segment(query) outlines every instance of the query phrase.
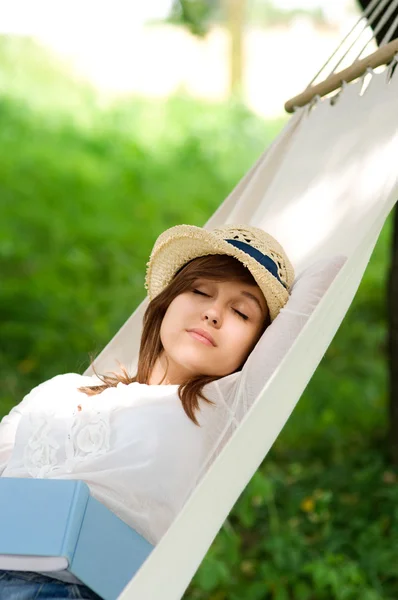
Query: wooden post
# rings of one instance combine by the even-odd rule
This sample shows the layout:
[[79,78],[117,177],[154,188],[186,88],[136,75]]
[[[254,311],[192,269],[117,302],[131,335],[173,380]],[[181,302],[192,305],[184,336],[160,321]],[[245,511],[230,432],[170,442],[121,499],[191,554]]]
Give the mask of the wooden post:
[[246,0],[224,0],[227,30],[229,33],[230,55],[229,53],[230,71],[230,90],[231,94],[239,98],[243,97],[243,74],[244,52],[244,29],[246,5]]

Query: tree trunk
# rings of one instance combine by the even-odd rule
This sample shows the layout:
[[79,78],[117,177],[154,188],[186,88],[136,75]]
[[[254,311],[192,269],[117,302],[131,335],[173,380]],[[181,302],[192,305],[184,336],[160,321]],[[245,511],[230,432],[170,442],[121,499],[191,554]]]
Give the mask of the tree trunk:
[[230,56],[229,64],[230,66],[230,94],[242,99],[243,93],[243,74],[244,52],[244,29],[246,5],[246,0],[224,0],[227,30],[229,34]]
[[388,360],[390,389],[389,402],[389,415],[390,419],[389,434],[389,444],[390,452],[393,464],[398,465],[398,211],[395,207],[393,233],[391,253],[391,260],[387,290],[388,296],[388,320],[389,324],[388,339]]
[[[390,454],[393,464],[398,465],[398,209],[396,206],[393,213],[394,221],[392,238],[390,266],[387,285],[388,327],[388,341],[387,346],[388,350],[389,390],[389,448]],[[379,46],[392,23],[398,15],[398,6],[387,21],[376,35],[376,40]],[[373,29],[376,27],[388,7],[387,5],[372,25]],[[358,0],[363,10],[370,4],[370,0]],[[398,38],[398,26],[397,26],[390,40]]]

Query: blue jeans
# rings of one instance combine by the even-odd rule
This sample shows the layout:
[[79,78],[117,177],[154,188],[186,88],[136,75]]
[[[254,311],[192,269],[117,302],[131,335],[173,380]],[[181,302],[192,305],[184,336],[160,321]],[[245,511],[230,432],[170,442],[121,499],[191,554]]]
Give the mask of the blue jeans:
[[97,594],[84,585],[63,582],[34,572],[8,571],[0,570],[0,600],[48,600],[73,599],[102,600]]

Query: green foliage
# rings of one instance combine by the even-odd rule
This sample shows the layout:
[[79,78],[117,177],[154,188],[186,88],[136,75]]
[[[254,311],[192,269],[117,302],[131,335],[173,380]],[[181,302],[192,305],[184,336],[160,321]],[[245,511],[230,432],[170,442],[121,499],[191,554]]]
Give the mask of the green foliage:
[[[185,26],[192,34],[202,37],[207,34],[211,25],[217,24],[224,25],[226,17],[226,8],[230,0],[174,0],[167,22]],[[245,8],[245,25],[251,25],[255,27],[273,27],[289,25],[295,19],[304,17],[311,20],[318,25],[325,25],[327,20],[321,7],[315,7],[311,8],[299,7],[288,8],[279,6],[279,3],[272,0],[240,0]]]
[[[165,227],[184,222],[202,225],[283,125],[261,121],[240,105],[217,106],[178,96],[162,103],[133,98],[108,106],[91,89],[68,76],[58,63],[30,41],[0,40],[0,366],[0,414],[5,414],[32,386],[60,372],[81,371],[87,366],[89,353],[99,351],[125,321],[142,298],[145,263],[154,240]],[[395,600],[398,596],[397,473],[389,467],[385,443],[387,385],[385,283],[392,224],[388,219],[356,297],[342,325],[276,444],[237,502],[184,597],[193,600]]]
[[330,451],[321,458],[307,451],[301,462],[285,460],[279,442],[271,455],[264,463],[238,501],[231,515],[213,544],[186,597],[198,600],[236,600],[243,598],[250,600],[292,599],[297,600],[355,600],[359,598],[378,600],[392,600],[397,597],[398,571],[398,552],[397,547],[398,525],[396,504],[398,499],[397,474],[389,469],[377,448],[359,447],[338,462]]
[[280,7],[278,2],[271,0],[248,0],[247,17],[247,22],[258,27],[267,27],[284,26],[289,24],[295,19],[299,17],[304,17],[310,19],[315,23],[320,25],[325,24],[326,20],[321,7],[317,6],[310,8],[306,8],[298,6],[290,8],[284,7]]
[[[216,23],[221,24],[225,23],[226,9],[229,0],[174,0],[170,13],[166,21],[184,26],[195,35],[202,37],[208,33],[210,26]],[[326,20],[321,7],[306,8],[302,7],[285,8],[279,6],[278,2],[271,0],[240,0],[245,8],[245,24],[257,27],[272,27],[289,25],[294,19],[302,17],[310,19],[316,24],[325,26]]]
[[174,0],[172,6],[168,20],[168,22],[185,25],[192,33],[201,37],[205,36],[207,32],[211,21],[219,15],[220,10],[219,3],[212,0]]

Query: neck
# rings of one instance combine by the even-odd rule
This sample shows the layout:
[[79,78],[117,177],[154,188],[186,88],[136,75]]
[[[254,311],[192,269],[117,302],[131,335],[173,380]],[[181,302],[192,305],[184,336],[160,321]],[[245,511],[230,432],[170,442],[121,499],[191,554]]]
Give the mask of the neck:
[[184,378],[181,373],[181,369],[171,364],[164,354],[163,352],[157,359],[153,368],[151,374],[149,378],[149,385],[181,385],[186,377]]

